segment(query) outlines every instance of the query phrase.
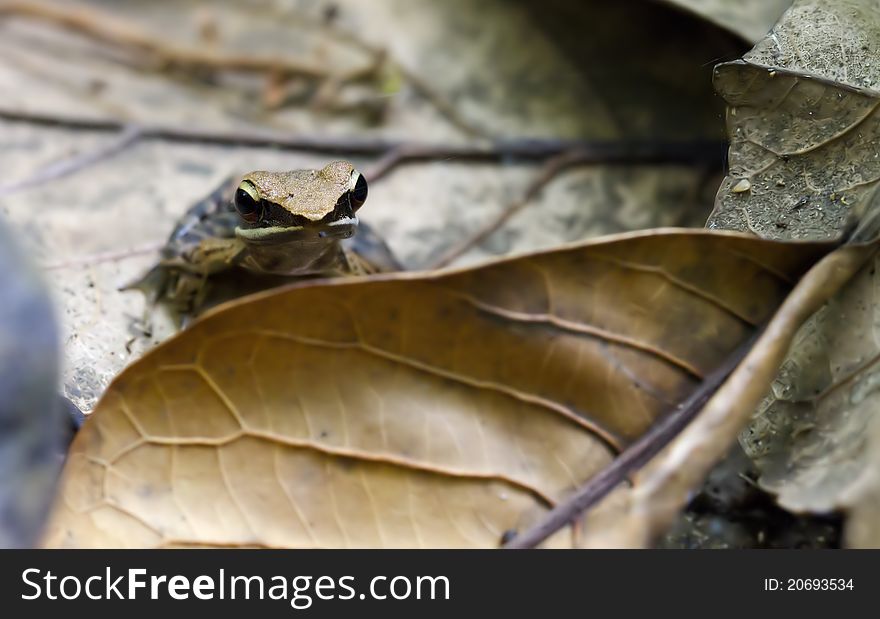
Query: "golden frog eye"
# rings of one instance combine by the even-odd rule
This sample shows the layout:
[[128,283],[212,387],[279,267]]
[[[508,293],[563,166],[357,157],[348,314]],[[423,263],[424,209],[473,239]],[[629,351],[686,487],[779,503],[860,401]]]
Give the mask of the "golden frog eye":
[[260,220],[262,213],[262,205],[258,190],[251,181],[243,181],[236,191],[233,202],[237,212],[244,221],[250,223],[255,223]]
[[353,210],[356,211],[363,205],[367,198],[368,192],[368,186],[365,177],[357,171],[352,172],[352,173],[349,185],[349,190],[350,202]]

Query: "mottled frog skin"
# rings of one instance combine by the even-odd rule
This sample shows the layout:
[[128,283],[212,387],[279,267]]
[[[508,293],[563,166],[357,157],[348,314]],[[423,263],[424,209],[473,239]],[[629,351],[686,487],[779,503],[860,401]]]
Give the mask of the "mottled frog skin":
[[[308,276],[354,275],[384,271],[400,270],[400,265],[380,237],[357,219],[357,212],[367,199],[367,181],[349,162],[335,161],[318,170],[299,170],[280,172],[255,171],[226,181],[212,193],[191,207],[175,227],[162,251],[162,260],[142,278],[127,288],[142,289],[152,301],[167,303],[182,316],[195,314],[204,306],[213,282],[221,275],[235,274],[234,279],[243,284],[258,282],[273,285]],[[243,285],[245,292],[254,287]]]

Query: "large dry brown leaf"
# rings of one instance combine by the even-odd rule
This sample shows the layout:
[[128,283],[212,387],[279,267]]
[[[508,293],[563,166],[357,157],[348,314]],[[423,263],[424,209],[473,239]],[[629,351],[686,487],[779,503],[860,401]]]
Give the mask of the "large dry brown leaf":
[[46,544],[50,546],[154,546],[179,544],[320,547],[359,546],[498,546],[505,531],[522,528],[577,485],[608,464],[615,454],[683,398],[777,307],[799,275],[828,248],[823,244],[785,245],[728,233],[662,231],[624,235],[466,270],[303,285],[234,304],[209,315],[123,372],[114,382],[73,445]]

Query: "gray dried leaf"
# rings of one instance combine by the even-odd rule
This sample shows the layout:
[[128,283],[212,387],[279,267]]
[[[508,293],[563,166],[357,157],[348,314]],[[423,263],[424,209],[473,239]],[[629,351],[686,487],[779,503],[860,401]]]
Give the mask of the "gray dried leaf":
[[[880,178],[880,159],[875,146],[880,138],[880,116],[877,112],[880,99],[880,11],[859,0],[804,0],[795,3],[772,31],[741,60],[719,65],[715,73],[715,87],[728,103],[728,129],[731,141],[729,157],[730,170],[720,189],[707,227],[749,231],[768,238],[832,238],[865,212],[874,197]],[[751,184],[748,192],[738,190],[744,180]]]

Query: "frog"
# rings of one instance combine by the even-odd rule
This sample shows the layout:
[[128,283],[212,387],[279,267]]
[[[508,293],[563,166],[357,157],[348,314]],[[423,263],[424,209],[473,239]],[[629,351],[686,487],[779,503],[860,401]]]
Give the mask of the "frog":
[[302,169],[277,172],[257,171],[229,177],[206,197],[192,205],[178,221],[161,252],[161,260],[143,276],[122,289],[139,289],[147,295],[150,305],[166,303],[178,318],[186,320],[229,296],[228,292],[209,302],[212,284],[223,275],[231,275],[238,288],[249,291],[310,277],[354,276],[401,270],[401,265],[382,238],[370,227],[358,220],[358,212],[367,200],[368,186],[365,176],[348,161],[333,161],[318,169]]

